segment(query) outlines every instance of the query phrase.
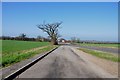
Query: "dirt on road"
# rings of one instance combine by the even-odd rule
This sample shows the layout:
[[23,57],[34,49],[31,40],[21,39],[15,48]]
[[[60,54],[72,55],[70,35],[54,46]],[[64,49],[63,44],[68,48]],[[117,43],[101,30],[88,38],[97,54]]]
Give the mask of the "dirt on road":
[[[106,61],[102,60],[104,59],[99,59],[95,57],[83,52],[78,50],[76,47],[68,46],[60,46],[60,47],[51,53],[43,59],[24,72],[20,75],[19,74],[19,78],[117,78],[118,71],[118,67],[117,63]],[[108,68],[110,69],[107,69]]]

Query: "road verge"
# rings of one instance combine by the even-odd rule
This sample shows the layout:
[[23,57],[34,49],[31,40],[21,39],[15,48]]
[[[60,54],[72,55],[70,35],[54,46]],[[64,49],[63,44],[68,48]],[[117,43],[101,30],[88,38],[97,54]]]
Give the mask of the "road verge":
[[21,74],[23,72],[32,66],[40,60],[42,59],[49,54],[58,48],[59,47],[55,47],[55,48],[47,52],[36,59],[22,67],[9,75],[4,78],[3,80],[11,80],[15,78]]
[[115,55],[105,52],[94,50],[82,48],[79,48],[79,50],[80,50],[87,53],[95,56],[101,58],[109,60],[115,62],[120,62],[120,58],[116,55]]

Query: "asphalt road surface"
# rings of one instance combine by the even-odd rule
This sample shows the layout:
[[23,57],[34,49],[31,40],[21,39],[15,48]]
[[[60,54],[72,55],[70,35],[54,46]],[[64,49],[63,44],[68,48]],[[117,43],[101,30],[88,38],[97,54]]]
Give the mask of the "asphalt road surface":
[[76,53],[76,51],[75,53],[76,47],[68,46],[60,46],[60,47],[51,53],[43,59],[41,60],[30,68],[24,72],[20,75],[19,74],[19,78],[113,78],[115,77],[105,71],[101,68],[98,66],[87,60],[88,59],[84,57],[81,52],[79,53],[80,52]]

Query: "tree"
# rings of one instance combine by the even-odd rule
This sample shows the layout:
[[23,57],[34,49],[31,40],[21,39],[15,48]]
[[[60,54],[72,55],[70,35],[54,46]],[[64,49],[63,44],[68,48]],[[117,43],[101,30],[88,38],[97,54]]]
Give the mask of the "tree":
[[71,40],[73,43],[80,43],[80,38],[72,37]]
[[76,37],[71,37],[71,40],[73,43],[76,42]]
[[26,38],[26,34],[22,33],[22,35],[21,33],[19,37],[23,40]]
[[43,38],[43,37],[39,35],[38,37],[37,35],[37,39],[39,39]]
[[76,41],[78,43],[80,43],[80,38],[77,38]]
[[42,41],[43,36],[42,38],[42,36],[37,36],[36,40],[38,41]]
[[52,24],[46,23],[48,24],[42,23],[44,24],[37,25],[37,27],[48,34],[51,40],[51,43],[54,45],[58,45],[58,39],[60,36],[58,32],[59,26],[63,23],[61,22],[58,22],[54,23],[50,23]]

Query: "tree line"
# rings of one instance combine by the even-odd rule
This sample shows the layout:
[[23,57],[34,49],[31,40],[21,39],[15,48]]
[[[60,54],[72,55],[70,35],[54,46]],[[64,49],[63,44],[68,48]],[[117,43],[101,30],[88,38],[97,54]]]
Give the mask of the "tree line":
[[38,41],[42,42],[47,41],[45,42],[50,42],[50,40],[51,39],[40,36],[37,36],[37,38],[33,38],[27,37],[27,35],[23,33],[21,34],[20,35],[15,37],[7,36],[1,36],[0,39],[5,40],[14,40],[27,41]]

